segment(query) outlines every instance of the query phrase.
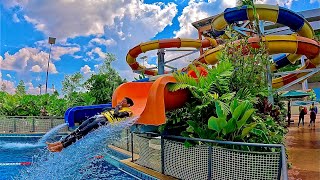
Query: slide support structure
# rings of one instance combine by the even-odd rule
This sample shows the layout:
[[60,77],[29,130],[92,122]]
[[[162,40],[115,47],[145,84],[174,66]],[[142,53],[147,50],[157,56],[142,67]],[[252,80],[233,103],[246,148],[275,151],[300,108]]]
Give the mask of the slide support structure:
[[164,74],[165,70],[164,72],[165,61],[164,63],[165,60],[164,57],[165,54],[164,49],[159,49],[157,54],[158,56],[158,74]]
[[[302,89],[304,90],[308,90],[308,83],[307,78],[306,80],[302,82]],[[305,66],[306,63],[305,62],[304,56],[302,56],[301,59],[301,66]]]

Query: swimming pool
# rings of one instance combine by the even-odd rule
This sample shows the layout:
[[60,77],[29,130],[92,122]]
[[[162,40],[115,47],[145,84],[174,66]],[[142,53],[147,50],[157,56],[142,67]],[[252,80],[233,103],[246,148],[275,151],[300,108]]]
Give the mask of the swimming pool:
[[[21,170],[26,170],[27,166],[20,165],[19,163],[26,162],[33,162],[34,156],[45,151],[45,147],[36,145],[41,136],[5,136],[1,135],[0,138],[0,180],[4,180],[11,179],[17,176]],[[133,179],[139,179],[130,174],[125,172],[116,166],[116,161],[109,157],[104,156],[106,157],[98,160],[94,160],[86,167],[84,167],[77,172],[83,173],[83,179]],[[90,174],[85,175],[85,172],[92,167],[100,167],[98,168],[94,168],[95,173],[90,172]]]

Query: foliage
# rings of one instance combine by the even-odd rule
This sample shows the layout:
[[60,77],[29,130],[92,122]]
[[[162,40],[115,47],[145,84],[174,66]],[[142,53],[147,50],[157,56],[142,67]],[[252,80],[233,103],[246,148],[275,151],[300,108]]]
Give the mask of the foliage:
[[309,92],[307,93],[311,95],[307,98],[310,99],[311,101],[315,101],[316,99],[316,95],[313,89]]
[[84,87],[88,90],[88,95],[96,99],[93,103],[97,104],[101,104],[110,102],[112,97],[113,92],[118,86],[124,82],[117,71],[116,70],[112,68],[111,64],[114,60],[115,62],[115,57],[111,54],[107,54],[106,57],[105,61],[103,63],[99,68],[99,73],[93,75],[84,83]]
[[63,116],[64,113],[67,108],[66,104],[67,106],[66,100],[62,99],[59,99],[58,96],[54,95],[44,94],[46,95],[24,95],[22,96],[17,94],[11,95],[5,92],[0,92],[0,115],[11,116],[39,116],[40,114],[40,110],[44,107],[46,107],[46,110],[50,116]]
[[139,74],[138,78],[135,77],[134,79],[136,80],[140,80],[146,78],[145,74],[142,72],[143,73]]
[[[271,106],[267,99],[269,93],[267,90],[268,84],[266,76],[268,67],[270,66],[270,59],[264,43],[259,43],[259,48],[253,48],[248,45],[248,38],[238,35],[229,27],[227,30],[233,35],[227,40],[225,45],[219,56],[219,64],[215,67],[209,68],[204,65],[208,72],[208,76],[204,77],[199,76],[199,73],[196,68],[191,66],[199,78],[195,79],[185,74],[174,74],[177,83],[169,86],[169,90],[174,91],[181,89],[187,89],[191,92],[193,96],[187,105],[179,109],[167,113],[167,123],[159,129],[165,133],[207,139],[249,142],[262,143],[282,143],[284,135],[286,132],[283,126],[284,118],[283,105],[280,101],[279,97],[275,97],[275,106]],[[241,147],[242,150],[252,150],[255,148]],[[273,149],[262,149],[262,151],[273,151]],[[185,142],[186,146],[190,146],[191,142]],[[277,114],[271,118],[270,114]],[[280,112],[275,108],[280,107]],[[277,113],[273,113],[276,109]]]
[[[225,47],[219,57],[219,61],[224,62],[224,61],[232,63],[234,69],[232,77],[230,86],[231,90],[236,92],[242,89],[246,89],[250,91],[251,94],[256,94],[260,92],[266,92],[267,88],[267,80],[266,76],[267,72],[266,69],[270,64],[269,57],[266,49],[264,44],[260,42],[260,48],[253,48],[248,46],[248,39],[244,37],[240,40],[236,40],[240,37],[239,36],[235,36],[230,39],[226,41]],[[232,42],[236,41],[236,43]]]
[[[26,94],[25,84],[22,80],[18,83],[16,94],[11,95],[5,92],[6,88],[2,85],[0,93],[0,115],[9,116],[40,116],[40,110],[44,108],[49,116],[63,116],[65,112],[69,107],[80,106],[84,106],[109,102],[111,101],[111,97],[114,89],[124,82],[116,71],[111,65],[111,62],[115,61],[115,57],[111,54],[107,54],[106,59],[99,68],[99,72],[93,75],[87,80],[85,81],[83,76],[80,72],[70,75],[66,75],[62,83],[62,92],[65,96],[63,98],[59,97],[59,93],[56,91],[51,95],[47,94],[39,95],[32,95]],[[39,84],[39,90],[41,87]]]
[[16,90],[16,94],[20,95],[21,96],[26,94],[25,84],[24,81],[20,80],[17,86]]
[[68,97],[74,92],[79,92],[81,89],[83,85],[82,84],[83,76],[80,72],[76,72],[76,73],[71,75],[67,75],[65,76],[63,81],[62,82],[62,93],[66,95],[68,99]]
[[293,64],[290,64],[279,69],[276,71],[281,72],[292,71],[296,70],[301,66],[297,63]]

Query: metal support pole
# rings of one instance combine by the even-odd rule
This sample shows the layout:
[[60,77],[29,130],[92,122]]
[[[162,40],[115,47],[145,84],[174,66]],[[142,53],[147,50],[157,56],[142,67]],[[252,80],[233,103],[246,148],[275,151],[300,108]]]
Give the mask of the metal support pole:
[[51,56],[50,58],[51,54],[51,50],[52,44],[50,44],[49,55],[49,57],[47,65],[46,79],[45,92],[46,95],[47,93],[47,88],[48,82],[48,78],[49,64],[50,60]]
[[[201,33],[199,28],[198,30],[198,34],[199,40],[202,40],[202,31]],[[203,49],[204,48],[200,47],[200,56],[204,53]]]
[[[308,83],[307,78],[306,80],[302,82],[302,88],[303,90],[307,90],[308,88]],[[305,60],[303,55],[301,58],[301,66],[304,66],[305,64]]]
[[164,60],[164,56],[165,54],[164,49],[159,49],[157,54],[158,56],[158,74],[164,74],[164,63],[165,65]]

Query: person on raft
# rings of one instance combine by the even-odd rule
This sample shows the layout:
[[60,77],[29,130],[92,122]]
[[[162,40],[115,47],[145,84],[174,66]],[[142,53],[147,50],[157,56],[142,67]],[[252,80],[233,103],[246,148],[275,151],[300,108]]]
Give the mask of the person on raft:
[[60,141],[52,143],[47,142],[48,148],[51,152],[61,152],[63,148],[65,148],[69,146],[85,136],[90,132],[91,132],[97,129],[101,126],[121,121],[128,117],[132,116],[132,112],[130,108],[134,104],[131,98],[126,97],[119,103],[118,103],[116,107],[111,109],[111,110],[104,111],[99,115],[94,116],[88,119],[81,124],[77,129]]

